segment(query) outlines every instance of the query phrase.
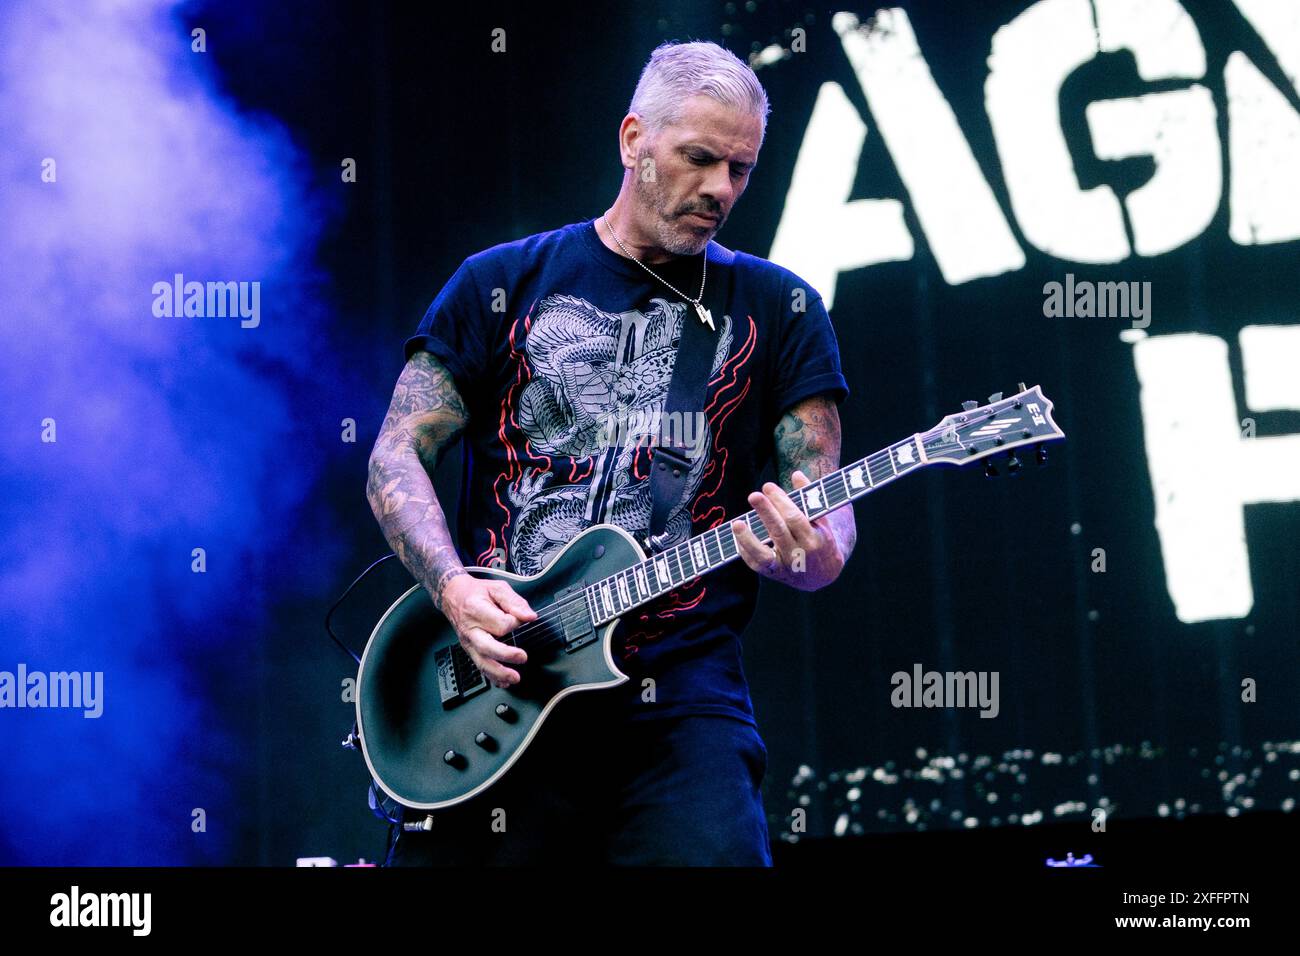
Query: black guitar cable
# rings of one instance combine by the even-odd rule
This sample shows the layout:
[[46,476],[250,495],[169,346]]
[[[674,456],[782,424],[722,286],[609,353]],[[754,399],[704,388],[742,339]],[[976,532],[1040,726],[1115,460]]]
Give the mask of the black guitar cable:
[[361,662],[360,656],[350,648],[336,635],[331,626],[332,617],[337,609],[359,583],[380,564],[396,556],[394,552],[390,552],[370,564],[344,591],[327,611],[324,624],[328,634],[341,650],[353,659],[359,666]]
[[[324,624],[326,631],[335,644],[359,666],[361,662],[360,656],[348,646],[332,629],[332,617],[337,609],[361,581],[382,563],[397,556],[392,551],[376,560],[360,573],[329,608],[325,616]],[[390,813],[386,804],[391,799],[380,795],[376,781],[372,778],[370,782],[368,799],[369,807],[375,815],[389,824],[389,829],[385,854],[385,867],[389,863],[402,822],[401,818]],[[351,730],[343,745],[355,749],[358,729],[355,720]]]

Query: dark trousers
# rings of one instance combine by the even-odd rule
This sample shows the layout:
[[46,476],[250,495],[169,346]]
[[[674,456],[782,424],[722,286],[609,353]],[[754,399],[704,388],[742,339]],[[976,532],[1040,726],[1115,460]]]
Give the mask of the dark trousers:
[[[389,860],[393,866],[560,865],[642,865],[771,866],[768,829],[759,787],[767,766],[767,749],[754,726],[728,716],[700,715],[634,721],[614,715],[599,691],[575,693],[558,704],[525,752],[503,778],[469,801],[434,813],[430,832],[401,832]],[[406,810],[406,820],[423,820],[427,811]]]

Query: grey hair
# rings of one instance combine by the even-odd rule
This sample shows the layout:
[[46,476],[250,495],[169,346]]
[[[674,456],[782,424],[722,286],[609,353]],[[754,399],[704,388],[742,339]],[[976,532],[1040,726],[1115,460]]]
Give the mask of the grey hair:
[[703,94],[711,97],[724,105],[759,118],[762,125],[761,139],[765,134],[767,116],[770,111],[767,95],[752,69],[732,53],[712,41],[679,42],[663,43],[655,49],[643,70],[629,106],[629,111],[641,117],[652,136],[680,121],[686,99],[694,95]]

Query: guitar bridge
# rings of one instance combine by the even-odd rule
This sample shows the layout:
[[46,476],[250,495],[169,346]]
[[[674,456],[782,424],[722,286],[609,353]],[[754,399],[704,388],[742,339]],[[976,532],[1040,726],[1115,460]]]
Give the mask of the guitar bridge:
[[488,682],[482,673],[462,647],[458,645],[450,645],[435,652],[435,658],[441,702],[445,707],[450,707],[488,687]]

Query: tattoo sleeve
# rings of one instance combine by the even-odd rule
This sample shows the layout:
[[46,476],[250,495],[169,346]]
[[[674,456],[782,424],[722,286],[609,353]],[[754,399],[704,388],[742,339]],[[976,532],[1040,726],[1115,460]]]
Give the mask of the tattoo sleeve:
[[[802,400],[789,408],[782,417],[774,430],[775,460],[779,484],[786,490],[791,489],[793,472],[800,469],[809,479],[816,480],[840,468],[841,429],[837,406],[829,396],[817,395]],[[848,505],[827,515],[846,560],[856,544],[856,526],[852,506]]]
[[448,525],[433,488],[431,477],[442,452],[460,436],[469,420],[466,408],[447,369],[431,354],[421,351],[411,357],[398,379],[389,408],[369,460],[366,496],[389,544],[410,573],[425,587],[440,610],[446,582],[466,572],[453,545]]

